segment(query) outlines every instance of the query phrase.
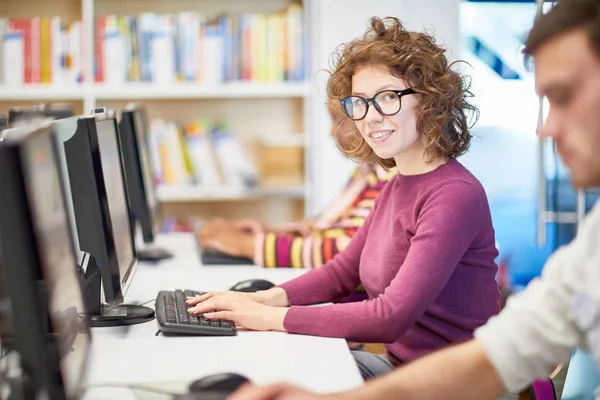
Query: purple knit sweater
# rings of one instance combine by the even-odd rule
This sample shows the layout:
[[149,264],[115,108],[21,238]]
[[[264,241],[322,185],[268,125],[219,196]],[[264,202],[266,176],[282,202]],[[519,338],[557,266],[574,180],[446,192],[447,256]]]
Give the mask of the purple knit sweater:
[[[395,364],[407,362],[445,346],[472,338],[472,331],[499,311],[500,294],[495,278],[497,272],[495,239],[488,202],[483,188],[477,179],[455,159],[429,173],[409,176],[398,175],[391,179],[379,196],[371,213],[362,227],[345,250],[323,266],[280,286],[286,291],[291,306],[284,321],[286,332],[344,338],[352,341],[386,343],[388,354]],[[351,293],[360,283],[365,287],[370,299],[360,302],[309,307],[304,305],[338,301]]]

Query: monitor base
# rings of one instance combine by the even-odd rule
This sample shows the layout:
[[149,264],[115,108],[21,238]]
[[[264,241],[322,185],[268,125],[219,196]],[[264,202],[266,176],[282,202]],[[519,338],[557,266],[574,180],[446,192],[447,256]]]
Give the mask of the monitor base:
[[165,249],[158,247],[148,247],[150,248],[145,248],[137,250],[138,260],[141,261],[152,262],[156,262],[171,258],[173,257],[173,253],[170,252]]
[[136,305],[121,304],[112,306],[104,305],[101,309],[101,315],[90,315],[90,327],[100,327],[133,325],[150,321],[154,319],[155,313],[152,308]]

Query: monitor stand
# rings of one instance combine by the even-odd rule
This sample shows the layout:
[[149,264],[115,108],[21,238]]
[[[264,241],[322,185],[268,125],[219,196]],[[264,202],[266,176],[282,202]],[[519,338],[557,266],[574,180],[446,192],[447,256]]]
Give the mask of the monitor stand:
[[148,307],[137,305],[124,304],[114,305],[101,305],[100,315],[90,315],[90,327],[98,327],[117,326],[132,325],[147,322],[153,320],[155,315],[154,310]]
[[90,255],[86,254],[82,262],[82,266],[78,266],[78,272],[82,278],[84,290],[84,300],[86,309],[89,319],[90,327],[100,327],[132,325],[150,321],[155,318],[155,312],[151,308],[138,305],[121,304],[115,305],[109,305],[101,304],[101,277],[100,270],[96,263],[95,259]]
[[139,249],[137,251],[138,261],[154,262],[158,262],[163,260],[168,259],[173,257],[173,253],[172,253],[167,250],[163,248],[157,247],[149,247],[145,248]]

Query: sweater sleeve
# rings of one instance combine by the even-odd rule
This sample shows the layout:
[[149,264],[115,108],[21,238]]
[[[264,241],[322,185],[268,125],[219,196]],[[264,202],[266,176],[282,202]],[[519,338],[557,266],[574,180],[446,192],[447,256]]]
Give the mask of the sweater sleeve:
[[498,372],[506,388],[512,391],[520,390],[536,378],[547,377],[551,370],[556,364],[567,362],[573,349],[578,346],[591,351],[597,361],[600,360],[600,280],[600,246],[598,246],[598,232],[600,232],[600,204],[589,214],[573,242],[556,251],[548,260],[540,278],[533,280],[524,291],[510,298],[504,310],[497,317],[492,317],[487,324],[475,331],[475,338],[482,344],[488,357]]
[[286,292],[290,305],[306,305],[338,301],[352,293],[360,283],[359,272],[359,266],[360,258],[369,228],[372,215],[365,219],[364,225],[359,229],[345,249],[320,268],[314,269],[299,277],[280,285]]
[[[435,189],[435,194],[424,203],[417,219],[415,232],[405,259],[397,274],[383,293],[376,298],[357,303],[336,304],[317,307],[303,307],[293,306],[289,310],[283,323],[287,332],[321,336],[340,337],[355,341],[391,343],[399,338],[432,304],[446,284],[458,264],[478,233],[480,225],[476,221],[484,216],[488,206],[483,192],[462,181],[454,181]],[[298,300],[313,299],[310,295],[302,296],[302,291],[316,290],[329,282],[328,288],[341,288],[334,274],[323,268],[320,275],[315,274],[304,282],[292,286],[290,300],[292,305],[307,304]],[[330,271],[344,270],[349,264],[336,263],[337,258],[331,265]],[[364,233],[360,243],[361,248],[365,240]],[[356,266],[352,264],[352,272]]]

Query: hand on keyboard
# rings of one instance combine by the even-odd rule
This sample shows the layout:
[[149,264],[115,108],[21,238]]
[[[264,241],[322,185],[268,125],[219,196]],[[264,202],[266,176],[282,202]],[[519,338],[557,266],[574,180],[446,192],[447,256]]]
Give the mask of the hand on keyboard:
[[188,298],[186,302],[188,306],[194,306],[211,298],[217,296],[226,296],[234,294],[239,295],[246,296],[248,299],[258,303],[274,307],[287,307],[289,304],[287,297],[287,295],[283,289],[275,287],[270,289],[251,293],[248,292],[225,291],[204,293],[201,295]]
[[262,304],[260,296],[252,296],[256,293],[251,293],[228,291],[219,291],[215,292],[200,293],[200,295],[194,296],[188,296],[185,303],[189,306],[194,306],[199,303],[203,302],[211,298],[216,296],[220,296],[232,294],[239,294],[247,297],[251,300],[255,301]]
[[187,297],[194,297],[203,293],[188,291],[176,290],[174,291],[163,291],[159,292],[156,302],[156,318],[162,332],[167,333],[220,336],[221,335],[236,335],[236,330],[235,325],[229,321],[223,321],[216,319],[209,320],[201,316],[191,315],[188,312],[188,306],[185,302]]
[[288,308],[278,307],[271,307],[252,300],[247,293],[231,292],[224,292],[215,294],[202,301],[193,298],[196,305],[189,310],[191,315],[203,315],[208,320],[219,319],[230,320],[241,326],[253,330],[277,330],[284,331],[283,325],[283,321]]

